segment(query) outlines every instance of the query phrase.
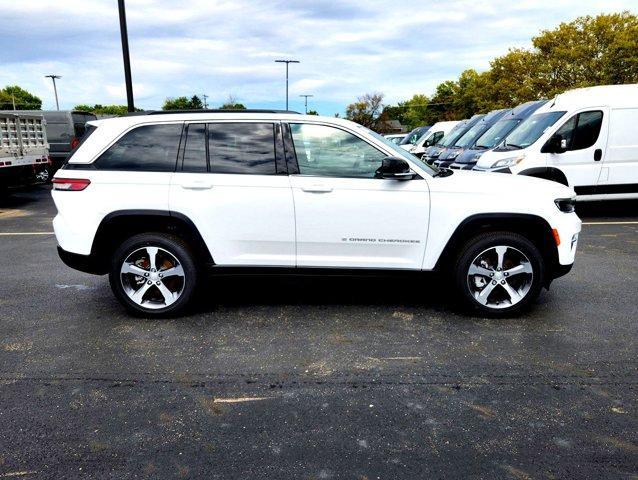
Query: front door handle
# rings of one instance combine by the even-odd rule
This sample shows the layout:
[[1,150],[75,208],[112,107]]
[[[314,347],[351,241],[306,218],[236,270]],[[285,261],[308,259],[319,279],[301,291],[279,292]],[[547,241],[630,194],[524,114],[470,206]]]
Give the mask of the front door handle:
[[181,187],[185,189],[200,190],[210,189],[214,186],[210,181],[200,180],[193,180],[189,181],[185,181],[181,183]]
[[312,186],[301,187],[302,191],[306,192],[317,193],[325,193],[332,192],[332,187],[325,185],[310,185]]
[[600,161],[602,157],[602,149],[596,149],[594,152],[594,160],[596,161]]

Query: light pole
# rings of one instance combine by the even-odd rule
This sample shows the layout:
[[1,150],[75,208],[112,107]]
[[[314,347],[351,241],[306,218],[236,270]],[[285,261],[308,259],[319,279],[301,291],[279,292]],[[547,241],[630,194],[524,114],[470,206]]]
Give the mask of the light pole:
[[59,112],[59,106],[57,90],[56,83],[56,79],[58,79],[62,78],[61,76],[51,74],[53,75],[46,75],[45,78],[50,78],[52,79],[55,97],[56,104],[56,108]]
[[313,97],[315,95],[307,94],[302,94],[304,95],[300,95],[300,97],[304,97],[305,101],[305,114],[309,113],[308,112],[308,99],[309,97]]
[[289,64],[292,63],[300,63],[300,61],[288,59],[282,59],[280,60],[275,60],[276,63],[285,63],[286,65],[286,111],[288,111],[288,92]]
[[202,94],[203,101],[203,105],[204,109],[207,109],[208,107],[207,101],[208,95],[204,94]]
[[118,4],[120,25],[122,49],[124,66],[128,112],[133,112],[135,111],[133,95],[129,50],[127,29],[124,0],[118,0]]

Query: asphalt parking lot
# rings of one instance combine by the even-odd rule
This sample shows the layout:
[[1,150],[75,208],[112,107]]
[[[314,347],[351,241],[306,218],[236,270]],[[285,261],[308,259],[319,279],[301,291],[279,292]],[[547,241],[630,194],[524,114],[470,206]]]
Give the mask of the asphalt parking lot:
[[97,277],[70,270],[58,260],[50,222],[56,211],[45,186],[0,199],[0,256],[3,274],[0,283],[0,478],[193,478],[355,478],[635,478],[638,474],[638,347],[638,202],[615,202],[578,207],[585,223],[573,273],[556,281],[539,299],[533,311],[521,318],[498,320],[464,317],[451,309],[439,286],[410,279],[280,278],[228,278],[213,280],[196,313],[186,318],[153,321],[128,317],[111,294],[106,277]]

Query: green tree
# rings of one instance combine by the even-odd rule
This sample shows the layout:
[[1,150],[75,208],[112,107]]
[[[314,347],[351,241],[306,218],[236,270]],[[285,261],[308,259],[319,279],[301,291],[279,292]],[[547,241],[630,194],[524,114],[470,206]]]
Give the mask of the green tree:
[[[106,105],[96,104],[92,106],[85,104],[75,105],[74,110],[81,111],[89,112],[98,115],[102,115],[123,116],[128,113],[128,107],[125,105]],[[136,107],[135,111],[140,111],[142,110]]]
[[585,16],[568,23],[561,23],[556,29],[543,32],[532,40],[535,53],[542,59],[540,71],[534,73],[539,76],[543,92],[548,97],[572,88],[608,84],[634,83],[638,81],[638,17],[626,11],[621,13],[599,15],[595,17]]
[[463,71],[457,80],[448,80],[438,85],[425,111],[411,117],[406,113],[413,111],[408,105],[417,97],[384,110],[387,115],[413,127],[415,119],[428,125],[440,120],[450,120],[466,118],[476,113],[483,113],[500,108],[510,108],[527,101],[549,98],[570,89],[598,85],[632,83],[638,83],[638,16],[627,12],[580,17],[571,22],[563,23],[553,30],[547,30],[532,38],[532,49],[511,49],[504,55],[491,60],[489,71],[479,73],[471,69]]
[[371,93],[358,97],[356,102],[348,105],[346,109],[346,118],[374,130],[381,129],[384,122],[387,118],[382,116],[383,108],[383,103],[384,94],[380,93]]
[[13,109],[14,102],[16,110],[40,110],[42,106],[42,100],[36,96],[16,85],[9,85],[0,90],[0,109]]
[[186,96],[174,97],[176,98],[170,97],[166,99],[162,107],[163,110],[195,110],[203,108],[203,104],[201,100],[197,95],[193,95],[190,99]]
[[220,106],[220,109],[225,110],[244,110],[247,108],[244,104],[236,102],[232,103],[230,103],[226,102]]
[[317,116],[320,114],[315,110],[309,110],[307,113],[307,115],[313,115]]
[[393,116],[393,111],[386,108],[385,110],[388,117],[397,119],[410,130],[419,126],[426,125],[429,113],[428,111],[430,100],[425,94],[415,94],[412,98],[406,101],[398,103],[396,116]]

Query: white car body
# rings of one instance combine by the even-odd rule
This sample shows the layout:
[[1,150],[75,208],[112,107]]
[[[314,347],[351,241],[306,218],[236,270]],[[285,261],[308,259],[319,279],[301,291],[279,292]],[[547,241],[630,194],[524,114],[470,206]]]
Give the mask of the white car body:
[[447,133],[459,123],[458,121],[443,121],[435,123],[409,150],[411,153],[418,156],[422,155],[427,147],[426,142],[430,145],[434,145],[444,138]]
[[59,247],[65,255],[88,258],[94,253],[101,226],[115,215],[125,212],[148,212],[186,219],[198,230],[216,266],[237,267],[312,267],[416,270],[433,271],[458,227],[476,216],[533,217],[547,224],[562,240],[556,249],[559,266],[568,267],[573,263],[581,222],[575,213],[565,213],[557,208],[554,200],[574,197],[574,190],[556,183],[527,177],[460,171],[448,176],[434,176],[431,169],[409,154],[403,154],[415,178],[411,180],[282,174],[270,175],[200,173],[182,172],[115,171],[94,169],[91,163],[127,132],[149,124],[232,123],[268,122],[277,125],[287,123],[330,127],[350,134],[390,157],[397,157],[400,149],[363,127],[342,119],[287,114],[245,113],[189,113],[133,116],[90,122],[97,129],[86,143],[81,144],[66,166],[56,173],[54,182],[76,177],[90,181],[90,185],[80,192],[54,190],[52,194],[58,211],[53,223]]
[[[579,200],[592,200],[638,198],[638,84],[601,86],[571,90],[559,95],[535,112],[528,121],[550,112],[565,112],[554,124],[548,127],[536,141],[522,149],[507,151],[498,148],[487,152],[479,159],[475,169],[486,171],[506,171],[516,174],[531,175],[544,177],[547,171],[547,178],[553,178],[566,183],[576,191]],[[564,131],[568,123],[584,112],[591,113],[602,112],[599,134],[593,143],[585,148],[570,149],[561,153],[550,153],[543,150],[549,139],[559,131]]]

